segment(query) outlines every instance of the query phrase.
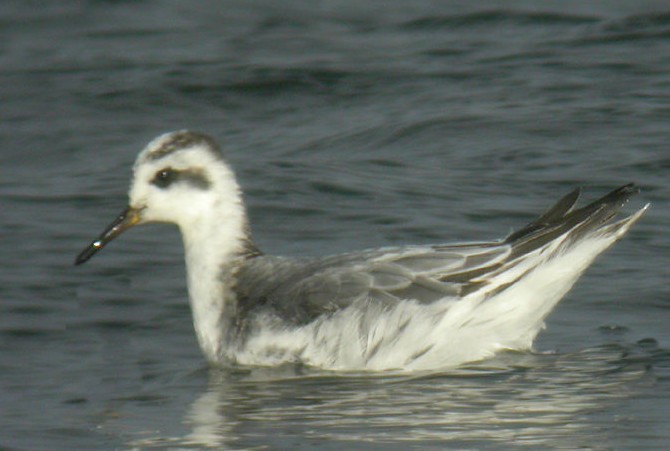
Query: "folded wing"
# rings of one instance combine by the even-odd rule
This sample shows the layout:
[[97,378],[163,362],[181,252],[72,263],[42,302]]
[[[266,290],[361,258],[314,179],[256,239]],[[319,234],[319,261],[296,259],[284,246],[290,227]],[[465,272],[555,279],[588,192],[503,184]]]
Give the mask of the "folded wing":
[[238,309],[249,314],[260,311],[270,312],[295,324],[306,323],[321,315],[330,314],[355,303],[371,302],[390,307],[400,302],[409,300],[420,303],[455,302],[473,293],[487,294],[496,292],[515,282],[533,267],[521,264],[528,257],[549,250],[554,253],[590,234],[623,232],[643,211],[618,221],[612,221],[617,212],[637,190],[631,183],[580,209],[574,209],[580,193],[579,189],[571,192],[533,222],[513,233],[503,240],[488,242],[385,248],[315,259],[290,259],[262,256],[250,259],[238,274]]

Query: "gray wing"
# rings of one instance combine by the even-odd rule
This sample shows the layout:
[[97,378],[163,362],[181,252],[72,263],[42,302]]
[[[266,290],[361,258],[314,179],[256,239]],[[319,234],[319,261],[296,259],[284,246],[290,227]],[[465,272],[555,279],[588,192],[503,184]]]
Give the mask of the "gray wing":
[[315,259],[287,259],[278,257],[260,256],[248,259],[237,274],[238,307],[242,315],[268,309],[284,319],[297,323],[307,322],[321,315],[336,311],[359,301],[374,302],[389,305],[409,299],[422,303],[431,303],[444,298],[456,300],[487,285],[493,277],[524,260],[526,256],[560,238],[567,246],[592,233],[612,233],[631,224],[645,209],[630,217],[614,222],[615,213],[639,190],[630,183],[579,209],[574,208],[581,190],[571,192],[533,222],[513,233],[503,240],[491,242],[386,248]]
[[297,323],[309,322],[318,316],[339,310],[358,301],[375,302],[387,305],[410,299],[422,303],[429,303],[446,298],[456,299],[471,289],[475,275],[488,272],[499,266],[510,253],[512,247],[501,242],[386,248],[314,259],[291,259],[263,256],[249,260],[238,273],[236,286],[239,308],[247,314],[260,309],[270,309],[284,319]]

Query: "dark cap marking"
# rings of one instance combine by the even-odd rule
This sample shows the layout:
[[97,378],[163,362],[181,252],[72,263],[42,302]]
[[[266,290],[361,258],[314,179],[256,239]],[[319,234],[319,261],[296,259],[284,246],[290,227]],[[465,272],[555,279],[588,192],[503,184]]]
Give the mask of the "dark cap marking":
[[221,159],[221,151],[215,140],[206,134],[199,132],[185,130],[172,133],[168,139],[160,145],[160,147],[151,152],[147,157],[151,161],[158,160],[167,156],[172,153],[180,150],[198,145],[211,149],[213,154],[217,158]]

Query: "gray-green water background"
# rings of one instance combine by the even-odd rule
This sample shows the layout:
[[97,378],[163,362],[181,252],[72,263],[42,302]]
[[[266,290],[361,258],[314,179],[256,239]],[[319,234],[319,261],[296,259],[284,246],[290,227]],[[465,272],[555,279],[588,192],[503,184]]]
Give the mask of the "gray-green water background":
[[[0,5],[0,449],[254,448],[326,449],[663,448],[670,440],[669,416],[670,276],[668,229],[670,190],[670,5],[663,1],[536,2],[334,1],[3,1]],[[598,260],[550,317],[534,354],[510,354],[468,369],[413,377],[332,375],[292,368],[230,371],[208,370],[195,343],[186,296],[181,245],[175,228],[156,225],[132,230],[85,267],[72,268],[73,257],[123,208],[131,165],[138,151],[156,134],[185,127],[206,131],[221,141],[245,188],[255,239],[266,252],[291,255],[322,254],[385,245],[499,238],[532,218],[560,196],[580,184],[590,198],[633,180],[644,190],[636,204],[652,201],[652,209],[624,240]]]

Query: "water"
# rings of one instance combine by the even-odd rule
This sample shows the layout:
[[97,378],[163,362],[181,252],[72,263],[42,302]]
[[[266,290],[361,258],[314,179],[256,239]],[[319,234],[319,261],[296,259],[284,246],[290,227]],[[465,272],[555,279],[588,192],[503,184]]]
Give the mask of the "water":
[[[668,206],[670,199],[669,103],[670,97],[670,9],[664,1],[538,2],[410,2],[197,2],[34,2],[9,0],[0,4],[0,447],[11,449],[245,448],[481,449],[504,448],[664,448],[670,438],[667,426],[670,371]],[[210,133],[222,142],[246,192],[256,241],[266,252],[291,255],[322,254],[382,245],[496,238],[523,224],[578,184],[591,198],[628,181],[638,181],[653,208],[622,242],[601,257],[548,319],[548,328],[536,342],[538,353],[513,353],[451,372],[410,375],[341,375],[300,368],[209,370],[202,360],[190,324],[179,235],[171,226],[141,227],[121,237],[85,268],[71,267],[75,254],[123,209],[131,164],[140,148],[161,131],[190,127]]]

